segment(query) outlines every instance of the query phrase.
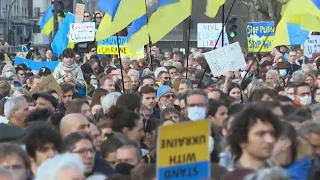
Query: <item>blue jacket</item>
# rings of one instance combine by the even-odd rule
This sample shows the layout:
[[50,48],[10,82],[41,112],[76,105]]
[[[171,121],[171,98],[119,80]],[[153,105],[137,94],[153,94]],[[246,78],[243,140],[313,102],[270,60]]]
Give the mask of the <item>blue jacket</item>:
[[289,175],[291,180],[307,180],[309,175],[311,171],[312,166],[311,159],[308,157],[306,157],[295,161],[289,165],[285,167],[284,167]]

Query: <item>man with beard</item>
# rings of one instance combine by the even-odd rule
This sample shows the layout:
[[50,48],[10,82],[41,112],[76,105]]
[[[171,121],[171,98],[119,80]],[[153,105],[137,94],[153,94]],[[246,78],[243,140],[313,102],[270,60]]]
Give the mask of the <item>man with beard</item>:
[[132,89],[134,92],[138,91],[139,87],[139,81],[138,77],[134,76],[130,76],[131,79]]
[[59,104],[58,111],[64,114],[68,106],[72,100],[72,97],[75,91],[75,89],[74,85],[67,83],[63,83],[62,85],[61,83],[62,96],[60,97],[61,103]]

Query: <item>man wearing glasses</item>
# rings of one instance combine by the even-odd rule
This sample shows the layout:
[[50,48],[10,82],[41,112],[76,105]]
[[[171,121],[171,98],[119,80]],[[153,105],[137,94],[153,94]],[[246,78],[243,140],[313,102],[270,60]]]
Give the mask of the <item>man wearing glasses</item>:
[[62,152],[64,153],[68,152],[77,154],[79,155],[81,160],[85,166],[85,174],[87,177],[93,174],[97,174],[110,175],[113,173],[113,170],[109,164],[104,160],[100,157],[96,156],[96,149],[95,149],[93,140],[91,136],[85,132],[74,132],[65,137],[62,142]]

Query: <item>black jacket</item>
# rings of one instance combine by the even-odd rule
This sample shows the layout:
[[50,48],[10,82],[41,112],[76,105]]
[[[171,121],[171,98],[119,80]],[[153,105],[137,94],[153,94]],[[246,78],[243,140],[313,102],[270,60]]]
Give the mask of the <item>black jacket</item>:
[[114,172],[113,168],[108,164],[108,162],[103,159],[98,155],[96,155],[95,158],[95,162],[92,173],[87,175],[88,176],[90,176],[96,174],[101,174],[107,176],[112,175]]

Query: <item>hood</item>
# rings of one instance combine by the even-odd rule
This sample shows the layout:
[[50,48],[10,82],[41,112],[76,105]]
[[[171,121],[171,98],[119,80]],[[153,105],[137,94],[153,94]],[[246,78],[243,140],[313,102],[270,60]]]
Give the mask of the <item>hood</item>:
[[284,167],[289,175],[291,180],[307,180],[308,177],[310,173],[312,167],[312,163],[310,158],[308,157],[306,157],[295,161],[286,167]]

